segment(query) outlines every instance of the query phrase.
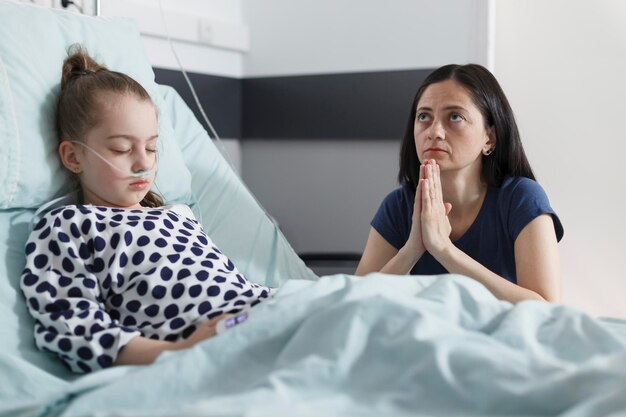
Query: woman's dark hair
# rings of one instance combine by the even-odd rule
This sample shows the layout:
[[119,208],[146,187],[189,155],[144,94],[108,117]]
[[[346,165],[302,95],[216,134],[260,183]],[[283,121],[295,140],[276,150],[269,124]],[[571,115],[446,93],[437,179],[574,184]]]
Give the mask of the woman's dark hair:
[[[132,95],[140,100],[152,101],[146,90],[136,81],[127,75],[119,72],[109,70],[95,61],[81,45],[72,45],[68,50],[68,55],[63,64],[62,70],[61,91],[59,95],[56,111],[56,127],[59,141],[68,140],[82,141],[88,131],[98,124],[100,111],[99,94],[108,92]],[[140,203],[143,207],[158,207],[163,205],[163,198],[153,191],[149,191]]]
[[517,176],[526,177],[534,180],[535,178],[523,148],[513,112],[503,91],[494,76],[485,67],[475,64],[461,65],[451,64],[439,68],[428,75],[417,91],[411,107],[410,115],[406,127],[400,153],[400,167],[398,177],[400,183],[407,183],[413,188],[417,187],[420,162],[416,151],[414,137],[414,126],[417,106],[422,95],[428,86],[448,80],[454,80],[465,88],[469,93],[474,103],[481,113],[485,122],[485,128],[493,128],[496,138],[496,145],[494,151],[488,156],[483,155],[481,178],[490,186],[499,187],[506,176]]

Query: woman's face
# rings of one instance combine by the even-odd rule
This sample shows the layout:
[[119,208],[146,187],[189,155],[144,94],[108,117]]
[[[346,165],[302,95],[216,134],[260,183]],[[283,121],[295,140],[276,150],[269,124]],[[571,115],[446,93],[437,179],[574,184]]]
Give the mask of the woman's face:
[[480,111],[474,103],[468,91],[460,84],[453,80],[448,80],[433,84],[426,88],[417,105],[414,127],[414,137],[417,155],[421,162],[432,158],[439,164],[442,171],[455,171],[473,173],[480,173],[482,162],[482,152],[490,149],[495,146],[495,136],[492,129],[486,129],[484,119]]
[[[96,151],[110,163],[108,164],[87,148],[78,145],[77,153],[81,163],[81,172],[79,176],[85,203],[89,204],[128,208],[137,208],[150,189],[156,173],[139,178],[130,176],[131,174],[156,168],[156,152],[158,132],[158,126],[155,108],[150,101],[139,99],[131,95],[106,93],[100,97],[100,114],[98,125],[91,130],[84,139],[85,143]],[[109,164],[115,165],[116,169]]]

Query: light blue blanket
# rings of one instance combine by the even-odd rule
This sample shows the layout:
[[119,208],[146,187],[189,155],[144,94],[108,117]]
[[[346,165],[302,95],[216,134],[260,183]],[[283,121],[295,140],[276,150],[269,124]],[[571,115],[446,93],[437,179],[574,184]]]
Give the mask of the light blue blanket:
[[1,375],[15,375],[20,384],[8,396],[4,380],[0,411],[13,416],[349,416],[467,416],[490,415],[529,416],[608,416],[626,412],[626,324],[618,321],[603,322],[571,308],[528,301],[515,306],[495,299],[483,286],[463,276],[405,277],[374,274],[362,279],[340,275],[325,277],[316,282],[295,280],[286,282],[274,298],[255,307],[248,321],[191,349],[163,354],[152,366],[111,368],[67,383],[26,365],[0,356]]

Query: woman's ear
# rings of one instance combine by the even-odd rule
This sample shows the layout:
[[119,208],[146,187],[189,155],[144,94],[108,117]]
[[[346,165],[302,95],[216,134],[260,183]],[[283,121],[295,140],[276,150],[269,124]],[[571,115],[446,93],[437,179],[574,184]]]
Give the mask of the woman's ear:
[[487,140],[483,148],[483,153],[484,155],[488,155],[492,153],[495,149],[496,147],[496,137],[495,130],[494,126],[490,126],[487,130]]
[[63,139],[60,144],[58,150],[59,156],[63,165],[70,171],[74,173],[78,174],[82,171],[81,164],[80,160],[77,154],[75,144],[70,141]]

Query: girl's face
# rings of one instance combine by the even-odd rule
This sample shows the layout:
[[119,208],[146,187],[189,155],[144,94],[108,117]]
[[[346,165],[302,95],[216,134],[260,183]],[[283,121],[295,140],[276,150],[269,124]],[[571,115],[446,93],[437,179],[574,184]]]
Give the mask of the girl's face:
[[447,80],[428,86],[418,101],[414,129],[414,137],[417,155],[421,162],[432,158],[440,165],[442,172],[454,170],[470,172],[479,174],[482,166],[482,152],[490,149],[495,146],[495,136],[492,129],[486,129],[484,119],[480,111],[474,103],[468,91],[460,84],[453,80]]
[[141,100],[131,95],[114,93],[106,93],[99,96],[100,110],[99,124],[87,133],[84,142],[117,168],[113,168],[90,150],[75,143],[76,156],[80,163],[80,171],[79,176],[85,204],[125,208],[140,208],[140,203],[149,191],[155,176],[155,171],[144,177],[133,177],[129,174],[156,168],[158,128],[156,110],[149,100]]

